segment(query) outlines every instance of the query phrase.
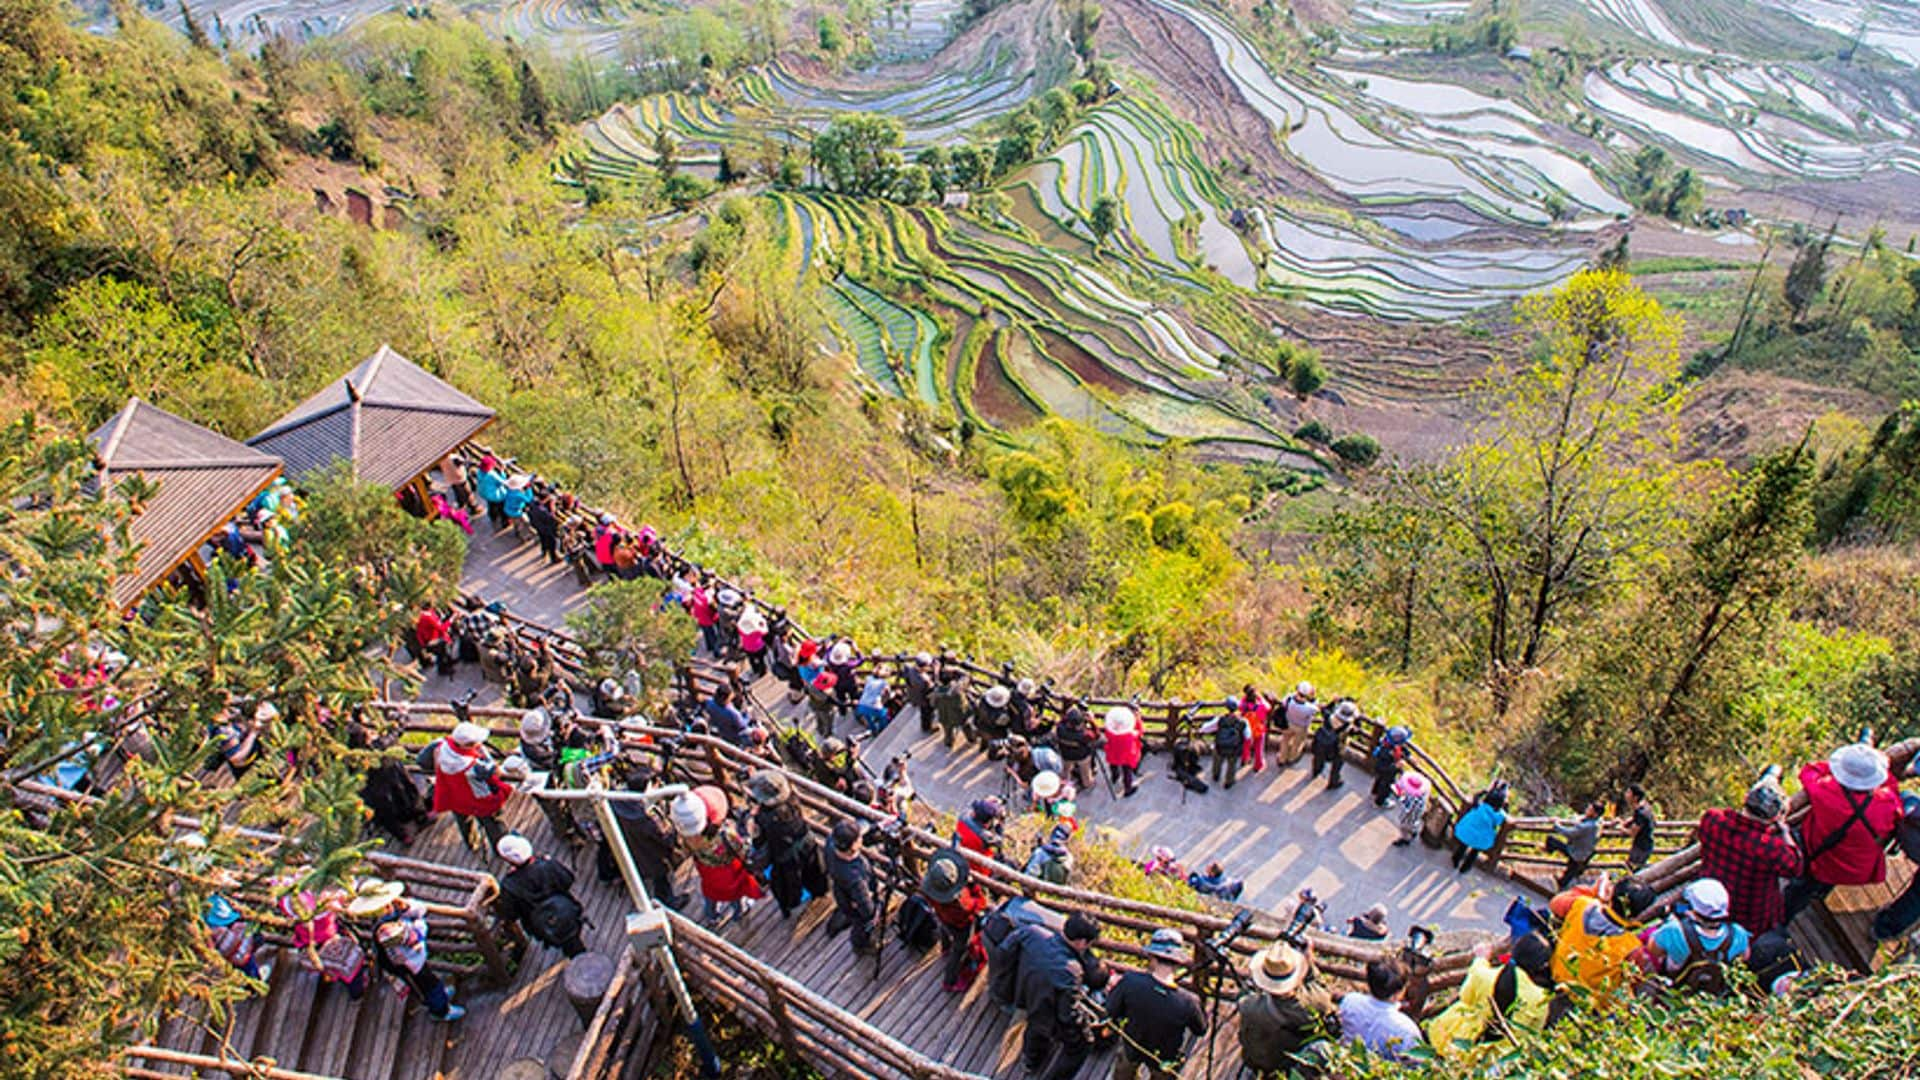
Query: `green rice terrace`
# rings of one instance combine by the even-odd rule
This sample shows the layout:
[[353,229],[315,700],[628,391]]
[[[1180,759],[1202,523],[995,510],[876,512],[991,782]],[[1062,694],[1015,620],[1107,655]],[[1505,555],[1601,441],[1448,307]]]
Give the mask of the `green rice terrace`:
[[[1389,450],[1416,456],[1445,444],[1468,414],[1464,395],[1502,350],[1512,300],[1557,284],[1630,236],[1635,253],[1705,270],[1664,275],[1663,289],[1726,288],[1721,272],[1761,258],[1767,229],[1835,227],[1856,242],[1876,226],[1903,244],[1920,218],[1920,9],[1910,3],[1617,0],[1357,0],[1347,12],[1196,0],[949,0],[822,7],[716,1],[682,8],[648,0],[507,0],[404,8],[415,17],[459,9],[492,34],[607,66],[632,90],[584,124],[553,176],[584,191],[650,183],[675,170],[705,182],[678,205],[697,224],[729,188],[777,226],[795,278],[816,293],[832,327],[821,348],[845,358],[846,377],[863,393],[918,402],[943,420],[991,434],[1057,414],[1143,444],[1186,439],[1210,455],[1264,459],[1319,474],[1340,463],[1292,434],[1308,419],[1378,436]],[[190,8],[231,49],[275,35],[330,35],[395,6],[375,0],[222,0]],[[857,184],[821,165],[815,139],[849,116],[885,117],[894,133],[874,148]],[[1326,383],[1289,384],[1296,359],[1313,349],[1326,358]],[[747,48],[719,49],[716,24],[745,19]]]

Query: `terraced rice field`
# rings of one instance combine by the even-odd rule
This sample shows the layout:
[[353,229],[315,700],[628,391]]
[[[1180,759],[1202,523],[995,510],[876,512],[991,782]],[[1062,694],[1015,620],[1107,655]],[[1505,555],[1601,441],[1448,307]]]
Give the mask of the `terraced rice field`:
[[1882,170],[1920,174],[1920,131],[1914,113],[1915,91],[1885,90],[1882,100],[1866,100],[1844,85],[1831,80],[1819,81],[1793,67],[1639,61],[1618,64],[1587,76],[1584,88],[1589,108],[1643,141],[1663,144],[1684,160],[1698,161],[1719,174],[1741,177],[1787,176],[1832,181],[1856,180]]
[[871,31],[877,58],[883,62],[898,62],[922,59],[939,51],[952,36],[952,21],[962,8],[961,0],[909,0],[885,10],[876,20]]
[[777,62],[761,78],[744,82],[757,104],[777,112],[796,129],[814,130],[825,126],[834,115],[849,112],[873,112],[892,116],[900,122],[908,151],[950,141],[970,128],[1010,112],[1043,88],[1034,69],[1020,70],[1019,57],[1008,49],[982,54],[969,69],[941,72],[937,77],[907,85],[827,88],[814,84]]

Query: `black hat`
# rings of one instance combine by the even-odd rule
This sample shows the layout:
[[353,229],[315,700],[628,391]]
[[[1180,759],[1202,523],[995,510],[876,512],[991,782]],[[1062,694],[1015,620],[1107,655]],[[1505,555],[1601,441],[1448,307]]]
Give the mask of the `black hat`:
[[921,884],[922,891],[933,903],[953,903],[965,889],[970,878],[970,869],[965,859],[952,849],[941,849],[930,856]]
[[1066,919],[1061,936],[1070,941],[1091,942],[1097,940],[1100,934],[1099,924],[1092,918],[1080,912],[1074,912]]

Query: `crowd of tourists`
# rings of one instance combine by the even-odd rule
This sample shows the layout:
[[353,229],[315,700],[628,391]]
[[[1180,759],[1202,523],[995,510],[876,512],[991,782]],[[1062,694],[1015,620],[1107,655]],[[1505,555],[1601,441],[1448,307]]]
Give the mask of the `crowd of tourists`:
[[[997,676],[943,654],[869,658],[850,638],[804,636],[785,612],[677,557],[650,528],[632,531],[489,457],[448,466],[447,513],[475,506],[498,530],[526,526],[549,560],[570,562],[581,577],[656,578],[663,606],[685,610],[721,677],[682,677],[665,723],[721,739],[764,764],[738,777],[742,799],[709,782],[668,799],[614,803],[617,839],[560,800],[537,800],[555,843],[593,851],[599,881],[619,880],[613,841],[622,842],[649,893],[675,910],[690,906],[679,876],[690,865],[703,921],[719,928],[770,897],[783,919],[830,903],[825,933],[847,935],[855,956],[873,956],[892,936],[906,947],[940,951],[942,988],[961,994],[985,974],[992,1002],[1024,1017],[1021,1056],[1030,1076],[1064,1080],[1112,1044],[1115,1077],[1170,1077],[1216,1025],[1207,1008],[1236,983],[1237,1051],[1252,1074],[1315,1076],[1338,1042],[1398,1060],[1425,1046],[1445,1059],[1508,1032],[1547,1030],[1572,1008],[1603,1008],[1632,995],[1813,993],[1786,925],[1835,887],[1885,881],[1889,843],[1920,860],[1920,795],[1903,793],[1883,753],[1862,741],[1799,771],[1808,811],[1792,826],[1777,770],[1761,778],[1740,807],[1711,810],[1698,823],[1699,873],[1675,895],[1660,898],[1632,875],[1651,861],[1657,824],[1645,791],[1630,787],[1618,817],[1596,800],[1556,827],[1548,847],[1565,859],[1550,903],[1512,907],[1504,940],[1479,946],[1453,1001],[1430,1011],[1431,934],[1393,947],[1384,904],[1347,920],[1349,937],[1382,944],[1359,989],[1336,995],[1305,933],[1283,933],[1197,997],[1194,972],[1232,959],[1232,952],[1164,928],[1146,941],[1144,967],[1126,969],[1101,957],[1101,923],[994,890],[996,866],[1061,886],[1073,880],[1081,801],[1102,786],[1116,804],[1137,794],[1146,747],[1141,712],[1128,704],[1100,708],[1005,667]],[[500,752],[489,729],[464,718],[405,763],[387,761],[367,772],[363,794],[376,826],[405,843],[442,814],[502,867],[495,914],[504,928],[570,958],[586,949],[571,852],[544,852],[505,825],[505,808],[529,784],[582,787],[597,769],[608,783],[642,795],[675,780],[672,739],[639,754],[619,743],[617,722],[633,711],[637,691],[617,675],[586,685],[543,637],[516,630],[502,612],[471,600],[452,610],[422,609],[406,645],[422,666],[447,675],[475,663],[523,709],[516,744]],[[1393,813],[1399,843],[1452,841],[1452,864],[1464,874],[1499,844],[1508,819],[1508,787],[1493,782],[1453,820],[1441,820],[1408,728],[1371,722],[1351,697],[1326,700],[1306,681],[1281,696],[1249,686],[1223,701],[1176,707],[1165,736],[1170,775],[1195,792],[1233,789],[1246,775],[1305,761],[1311,781],[1339,790],[1349,752],[1365,756],[1374,804]],[[277,914],[299,960],[357,996],[388,973],[440,1020],[462,1015],[428,961],[426,924],[399,884],[365,880],[349,890],[280,893]],[[998,790],[981,792],[956,819],[949,843],[908,871],[903,823],[914,796],[903,756],[877,771],[862,758],[862,744],[905,717],[949,748],[971,747],[993,763]],[[209,905],[204,922],[220,953],[250,975],[268,976],[258,930],[224,894]],[[244,771],[273,705],[238,706],[216,738],[221,765]],[[1162,847],[1141,865],[1230,903],[1244,888],[1218,861],[1190,871]],[[811,780],[868,809],[823,823],[798,798],[792,776]],[[1899,938],[1920,920],[1920,878],[1874,919],[1875,938]],[[1603,835],[1628,836],[1626,877],[1592,871]],[[751,687],[770,678],[806,720],[786,722],[753,700]],[[1022,812],[1042,815],[1036,843],[1009,851],[1008,823]],[[351,729],[360,746],[383,745],[362,716]]]

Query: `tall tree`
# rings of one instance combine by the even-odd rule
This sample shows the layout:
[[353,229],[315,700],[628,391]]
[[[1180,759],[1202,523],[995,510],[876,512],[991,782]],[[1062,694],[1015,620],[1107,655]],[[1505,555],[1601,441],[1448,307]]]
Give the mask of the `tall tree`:
[[1783,296],[1789,308],[1791,323],[1796,328],[1802,324],[1804,317],[1824,288],[1827,271],[1827,257],[1837,226],[1837,219],[1821,240],[1804,244],[1796,255],[1783,283]]
[[1118,201],[1110,195],[1102,194],[1096,198],[1089,212],[1088,225],[1094,236],[1096,250],[1100,249],[1118,228],[1120,221],[1120,209]]
[[1535,359],[1488,381],[1490,421],[1475,439],[1430,473],[1405,474],[1412,482],[1388,494],[1437,520],[1461,599],[1479,610],[1471,632],[1499,707],[1505,708],[1514,679],[1538,666],[1553,648],[1558,629],[1610,590],[1622,574],[1641,567],[1672,521],[1675,491],[1688,473],[1673,465],[1673,416],[1678,407],[1679,324],[1619,271],[1586,270],[1558,290],[1522,302],[1521,316],[1536,338]]

